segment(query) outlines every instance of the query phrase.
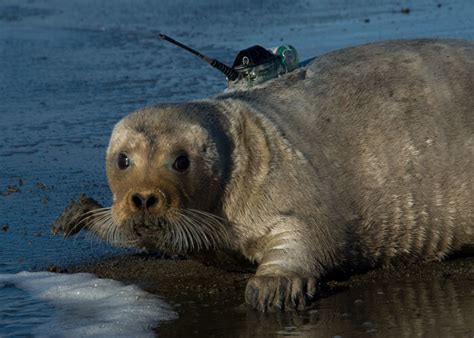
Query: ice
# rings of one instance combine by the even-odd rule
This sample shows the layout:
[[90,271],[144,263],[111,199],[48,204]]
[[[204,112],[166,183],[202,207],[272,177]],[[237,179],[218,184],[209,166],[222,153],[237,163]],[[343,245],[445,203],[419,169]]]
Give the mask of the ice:
[[0,274],[0,288],[12,284],[17,288],[24,290],[36,298],[52,305],[57,309],[57,316],[50,321],[38,327],[38,332],[32,332],[36,336],[113,337],[146,337],[154,335],[152,329],[161,321],[176,319],[177,315],[168,305],[157,297],[142,290],[134,285],[126,285],[110,279],[100,279],[94,275],[82,273],[76,274],[60,274],[48,272],[22,272],[15,274]]

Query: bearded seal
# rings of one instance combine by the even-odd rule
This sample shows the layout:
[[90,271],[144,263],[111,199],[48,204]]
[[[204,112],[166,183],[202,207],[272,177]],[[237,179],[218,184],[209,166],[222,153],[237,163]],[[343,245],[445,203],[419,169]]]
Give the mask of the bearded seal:
[[245,301],[260,311],[302,309],[315,297],[319,280],[335,269],[370,267],[395,263],[402,260],[439,260],[474,243],[474,42],[452,40],[411,40],[375,43],[336,51],[320,57],[306,67],[246,91],[234,91],[209,99],[179,104],[164,104],[142,109],[127,116],[114,127],[107,153],[107,177],[113,196],[113,207],[101,209],[94,206],[73,227],[76,231],[82,227],[115,244],[142,247],[155,247],[168,252],[188,252],[203,249],[223,248],[236,251],[258,264],[255,276],[247,282]]

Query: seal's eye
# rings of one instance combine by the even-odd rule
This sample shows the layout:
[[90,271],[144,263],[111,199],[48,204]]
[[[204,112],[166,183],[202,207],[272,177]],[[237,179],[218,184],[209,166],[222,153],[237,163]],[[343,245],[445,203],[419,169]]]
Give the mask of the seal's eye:
[[118,155],[117,164],[120,170],[124,170],[128,168],[130,165],[130,160],[126,154],[122,153],[121,153]]
[[173,164],[173,169],[179,172],[180,172],[184,173],[189,167],[190,163],[189,159],[185,156],[183,155],[179,155],[181,156],[178,156]]

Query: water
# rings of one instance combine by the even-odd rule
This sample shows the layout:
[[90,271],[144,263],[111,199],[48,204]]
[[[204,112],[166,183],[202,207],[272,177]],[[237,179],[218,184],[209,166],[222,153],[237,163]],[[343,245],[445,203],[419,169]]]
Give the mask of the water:
[[[474,39],[474,3],[468,0],[438,1],[335,1],[324,0],[282,2],[266,1],[198,1],[70,0],[1,0],[0,5],[0,169],[0,226],[8,231],[0,230],[0,273],[14,273],[24,270],[44,270],[50,265],[71,265],[100,258],[119,251],[80,236],[72,242],[51,236],[48,226],[71,199],[85,192],[107,205],[111,200],[105,177],[104,156],[111,129],[118,120],[132,110],[159,102],[170,101],[178,102],[210,96],[222,91],[225,85],[223,76],[189,54],[156,38],[157,32],[163,32],[211,56],[230,64],[239,50],[257,44],[270,47],[289,42],[296,47],[302,60],[342,47],[392,38],[443,37]],[[0,334],[20,334],[34,331],[38,322],[57,316],[56,308],[47,303],[34,301],[14,284],[0,288],[0,301],[3,305],[2,316],[11,321],[10,332],[0,325]],[[410,8],[410,14],[403,14],[400,8]]]
[[0,324],[2,336],[16,335],[23,336],[31,335],[32,332],[37,332],[44,322],[52,321],[56,316],[56,311],[54,306],[43,301],[35,298],[28,292],[17,287],[12,283],[3,283],[0,287],[0,297],[1,301],[0,312]]
[[[189,313],[181,312],[177,324],[170,322],[165,324],[157,332],[165,337],[264,337],[273,336],[322,337],[471,337],[474,333],[474,317],[472,313],[474,306],[474,295],[472,291],[472,282],[458,281],[430,280],[426,281],[401,281],[378,283],[372,287],[355,287],[321,299],[315,308],[304,313],[267,313],[263,314],[236,308],[227,307],[202,311],[199,304],[190,309]],[[208,323],[200,326],[199,323]]]

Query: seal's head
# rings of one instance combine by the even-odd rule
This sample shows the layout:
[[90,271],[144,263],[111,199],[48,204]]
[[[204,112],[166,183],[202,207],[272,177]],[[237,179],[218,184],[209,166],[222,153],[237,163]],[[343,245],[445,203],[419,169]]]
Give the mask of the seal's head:
[[114,128],[107,152],[107,175],[110,188],[113,194],[112,216],[109,222],[109,231],[116,233],[113,237],[128,245],[151,247],[170,252],[183,252],[220,245],[226,242],[227,232],[226,222],[219,217],[219,202],[222,196],[229,171],[230,141],[222,130],[223,120],[216,107],[209,103],[201,102],[176,105],[166,105],[143,109],[131,114],[118,123]]

